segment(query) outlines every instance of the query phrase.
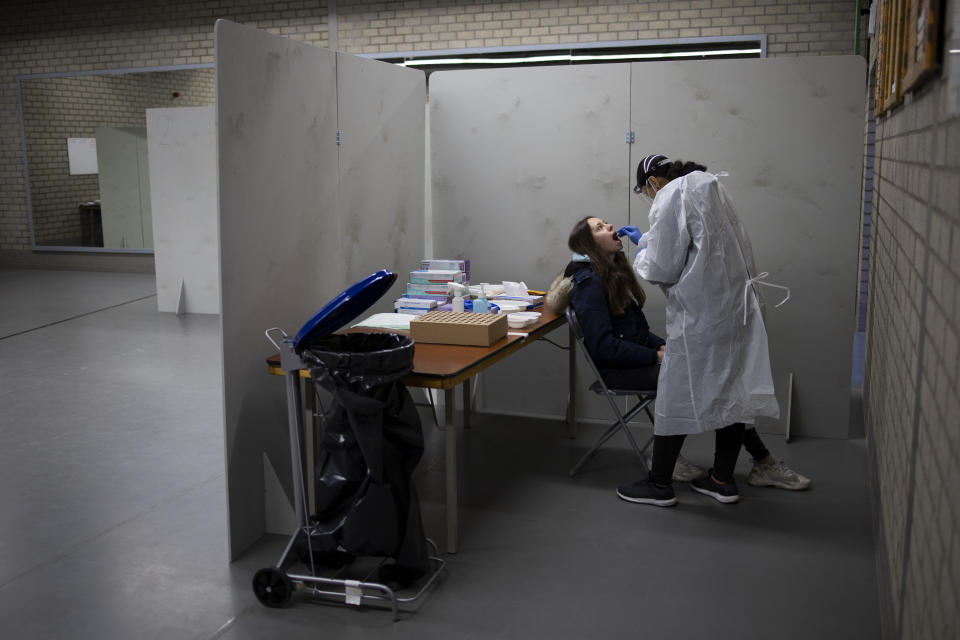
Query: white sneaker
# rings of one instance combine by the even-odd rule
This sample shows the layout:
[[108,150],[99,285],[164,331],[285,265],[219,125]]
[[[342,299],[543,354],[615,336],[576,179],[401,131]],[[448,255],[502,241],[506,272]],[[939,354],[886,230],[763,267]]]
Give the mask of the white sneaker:
[[674,481],[683,482],[689,482],[696,479],[707,477],[707,471],[699,466],[695,465],[686,459],[682,455],[678,457],[672,476]]
[[789,490],[804,490],[810,486],[811,480],[788,467],[783,460],[775,460],[771,463],[765,464],[755,462],[747,480],[750,485],[756,487],[771,486]]
[[[707,473],[706,470],[690,462],[681,455],[677,459],[672,476],[672,479],[677,482],[689,482],[695,479],[706,477]],[[652,469],[652,457],[647,457],[646,460],[648,469]]]

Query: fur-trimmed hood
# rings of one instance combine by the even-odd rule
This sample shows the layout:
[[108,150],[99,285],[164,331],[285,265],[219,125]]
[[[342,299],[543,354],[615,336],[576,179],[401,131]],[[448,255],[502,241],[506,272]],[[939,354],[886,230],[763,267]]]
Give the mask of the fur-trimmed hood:
[[556,276],[552,282],[545,297],[545,305],[558,314],[564,313],[569,304],[576,274],[580,272],[591,268],[587,257],[574,254],[573,258],[562,273]]
[[573,287],[573,282],[572,278],[561,273],[557,275],[551,283],[545,297],[545,304],[553,311],[560,314],[564,313],[570,301],[571,294]]

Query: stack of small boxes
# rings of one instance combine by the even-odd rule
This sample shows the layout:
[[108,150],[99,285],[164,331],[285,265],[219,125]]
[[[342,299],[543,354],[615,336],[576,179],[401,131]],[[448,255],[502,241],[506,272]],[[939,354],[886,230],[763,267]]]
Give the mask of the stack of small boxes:
[[449,286],[451,282],[469,285],[469,260],[445,260],[426,259],[421,261],[421,269],[411,272],[405,293],[394,302],[394,312],[420,316],[447,302],[449,295]]

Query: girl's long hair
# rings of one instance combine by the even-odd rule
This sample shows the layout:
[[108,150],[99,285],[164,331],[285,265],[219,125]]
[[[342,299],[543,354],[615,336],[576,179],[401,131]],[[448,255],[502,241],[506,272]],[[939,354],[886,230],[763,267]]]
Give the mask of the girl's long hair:
[[588,222],[592,216],[587,216],[576,222],[568,238],[568,246],[571,251],[586,255],[590,258],[592,267],[600,280],[605,286],[611,315],[621,315],[626,308],[631,295],[642,309],[645,302],[645,293],[635,275],[632,268],[624,254],[620,252],[615,253],[612,260],[606,258],[598,249]]

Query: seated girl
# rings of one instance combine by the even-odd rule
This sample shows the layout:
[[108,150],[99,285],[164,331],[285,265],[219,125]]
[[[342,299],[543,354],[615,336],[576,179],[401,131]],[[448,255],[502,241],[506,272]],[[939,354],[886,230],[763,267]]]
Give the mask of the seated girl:
[[[567,266],[563,275],[551,287],[546,299],[547,305],[556,312],[563,312],[569,303],[576,314],[584,336],[584,343],[606,384],[612,388],[643,391],[656,391],[660,367],[664,353],[665,340],[652,332],[642,310],[646,295],[622,251],[623,244],[614,227],[600,218],[587,216],[578,221],[570,233],[568,244],[575,257]],[[679,456],[673,469],[672,478],[679,481],[689,481],[705,475],[705,471]]]
[[[564,276],[570,278],[569,303],[575,311],[583,332],[586,347],[608,386],[620,389],[655,390],[666,341],[652,332],[642,311],[645,294],[622,250],[622,242],[614,227],[597,217],[586,217],[576,222],[567,243],[576,256],[565,269]],[[552,289],[547,301],[553,309],[560,310],[566,307],[556,289]]]

